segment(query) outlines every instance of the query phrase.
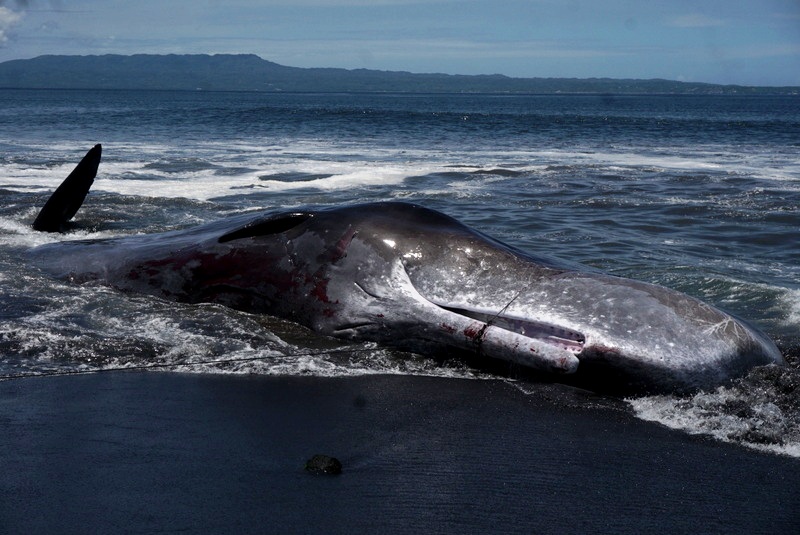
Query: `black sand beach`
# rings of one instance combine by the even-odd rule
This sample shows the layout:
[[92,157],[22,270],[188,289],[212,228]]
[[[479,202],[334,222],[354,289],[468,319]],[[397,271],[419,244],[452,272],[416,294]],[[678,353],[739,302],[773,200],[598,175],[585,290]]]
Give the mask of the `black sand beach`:
[[[238,533],[749,533],[800,533],[800,461],[695,437],[637,420],[620,407],[556,387],[546,395],[527,395],[505,382],[394,376],[369,376],[352,378],[246,377],[130,372],[0,382],[0,533],[121,533],[125,532]],[[340,476],[311,475],[303,470],[304,462],[317,452],[338,457],[345,468]]]

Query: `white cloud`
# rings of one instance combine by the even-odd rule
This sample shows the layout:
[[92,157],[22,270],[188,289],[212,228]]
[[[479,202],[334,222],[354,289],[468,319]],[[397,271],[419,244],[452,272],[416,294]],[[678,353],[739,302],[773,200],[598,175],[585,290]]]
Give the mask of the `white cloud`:
[[22,19],[22,13],[13,11],[8,8],[0,6],[0,45],[8,40],[8,31],[18,22]]
[[712,18],[702,14],[688,14],[670,19],[668,23],[671,26],[682,28],[698,28],[717,27],[726,25],[725,20]]
[[800,44],[790,43],[777,43],[775,44],[734,47],[731,51],[731,56],[741,59],[760,59],[776,57],[791,56],[800,58]]

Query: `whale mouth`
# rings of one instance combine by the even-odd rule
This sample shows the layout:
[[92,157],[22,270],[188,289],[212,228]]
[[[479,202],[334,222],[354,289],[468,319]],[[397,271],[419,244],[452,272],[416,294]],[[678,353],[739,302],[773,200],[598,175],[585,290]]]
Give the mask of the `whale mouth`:
[[576,355],[582,352],[587,339],[582,333],[556,325],[538,321],[490,312],[445,305],[440,303],[433,303],[438,307],[458,315],[474,319],[484,324],[489,325],[524,336],[524,337],[537,340],[559,349],[569,352]]
[[[387,300],[402,318],[403,332],[395,332],[390,341],[400,346],[413,347],[415,339],[420,344],[455,348],[471,351],[481,356],[512,362],[531,368],[559,374],[574,374],[580,363],[578,356],[584,349],[586,336],[574,330],[534,319],[525,318],[506,313],[507,305],[498,311],[487,308],[467,306],[463,303],[428,297],[418,290],[404,265],[397,261],[390,277],[392,289],[403,288],[395,293],[385,293],[386,277],[382,280],[383,285],[376,288],[356,282],[355,286],[372,299]],[[340,335],[358,330],[371,332],[374,337],[383,339],[392,329],[385,329],[392,322],[382,313],[363,322],[342,326],[334,331]]]

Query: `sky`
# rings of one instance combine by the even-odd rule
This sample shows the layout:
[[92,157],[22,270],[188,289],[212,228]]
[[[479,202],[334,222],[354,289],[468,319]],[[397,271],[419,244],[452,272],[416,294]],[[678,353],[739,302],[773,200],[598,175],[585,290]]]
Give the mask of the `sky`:
[[0,0],[0,61],[29,58],[45,54],[125,54],[252,53],[280,64],[299,67],[335,67],[457,74],[502,74],[515,77],[562,77],[659,78],[684,81],[765,86],[800,85],[800,0],[238,0]]

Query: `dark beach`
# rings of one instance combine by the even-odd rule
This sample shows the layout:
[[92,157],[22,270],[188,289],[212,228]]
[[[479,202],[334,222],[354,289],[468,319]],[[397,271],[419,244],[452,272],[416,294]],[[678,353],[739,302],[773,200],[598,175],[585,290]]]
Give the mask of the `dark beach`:
[[[543,393],[527,395],[506,382],[383,375],[333,378],[196,375],[170,373],[118,372],[92,375],[0,381],[0,493],[0,533],[238,532],[343,533],[381,532],[400,533],[797,533],[800,526],[800,461],[688,435],[635,419],[623,405],[566,388],[548,386]],[[336,456],[344,466],[341,476],[312,475],[304,470],[304,462],[317,453]]]

